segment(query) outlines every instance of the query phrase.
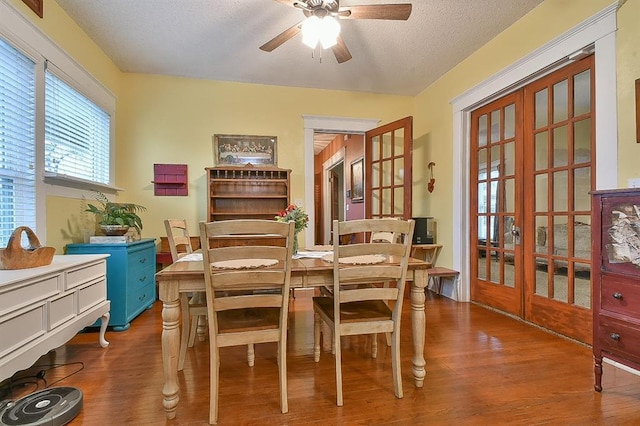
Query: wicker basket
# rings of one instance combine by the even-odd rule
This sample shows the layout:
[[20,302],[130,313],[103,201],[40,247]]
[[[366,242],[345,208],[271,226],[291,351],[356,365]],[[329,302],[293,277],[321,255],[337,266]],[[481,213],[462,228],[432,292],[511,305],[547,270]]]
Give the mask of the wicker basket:
[[[15,229],[10,237],[6,248],[0,250],[0,270],[26,269],[49,265],[52,261],[55,251],[54,247],[41,246],[36,234],[28,227],[22,226]],[[25,248],[21,246],[21,234],[24,230],[29,240],[29,246]]]

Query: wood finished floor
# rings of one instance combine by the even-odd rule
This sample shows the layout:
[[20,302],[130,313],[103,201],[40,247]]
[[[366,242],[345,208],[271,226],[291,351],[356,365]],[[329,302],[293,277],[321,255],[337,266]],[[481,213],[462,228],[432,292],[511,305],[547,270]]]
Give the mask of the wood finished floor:
[[[247,367],[245,347],[221,349],[219,425],[289,425],[306,424],[373,425],[384,424],[475,425],[498,424],[523,425],[640,425],[640,377],[605,364],[602,394],[593,391],[592,358],[590,348],[572,342],[473,304],[459,304],[429,292],[427,299],[426,361],[427,375],[423,389],[414,388],[411,367],[412,350],[409,301],[405,300],[401,344],[404,399],[394,398],[390,364],[390,352],[380,335],[378,359],[370,359],[370,338],[352,337],[343,339],[344,407],[335,406],[334,359],[326,344],[319,363],[313,363],[313,340],[310,290],[296,291],[296,299],[291,302],[288,365],[289,412],[281,415],[279,407],[275,345],[256,345],[256,367]],[[84,395],[83,410],[69,425],[207,425],[209,394],[208,342],[198,342],[188,352],[184,372],[179,374],[181,397],[175,420],[167,421],[162,407],[161,302],[157,304],[134,320],[127,331],[106,333],[111,345],[106,349],[99,348],[96,332],[81,333],[66,345],[42,357],[34,368],[16,374],[14,378],[32,375],[43,369],[48,386],[72,386],[81,389]],[[44,387],[44,381],[33,378],[26,386],[15,386],[14,399]],[[43,365],[79,362],[84,364],[83,370],[76,364],[51,369]]]

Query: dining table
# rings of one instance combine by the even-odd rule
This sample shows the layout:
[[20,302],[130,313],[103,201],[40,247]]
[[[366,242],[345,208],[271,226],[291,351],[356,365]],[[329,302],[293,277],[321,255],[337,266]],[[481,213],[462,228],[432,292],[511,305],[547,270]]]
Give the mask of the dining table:
[[[159,297],[163,304],[162,315],[162,354],[164,381],[162,391],[164,408],[168,419],[174,419],[179,401],[178,361],[181,332],[180,321],[181,315],[180,294],[205,291],[203,260],[188,260],[183,258],[156,273],[155,277],[158,285]],[[425,330],[425,288],[427,284],[429,263],[415,258],[410,258],[408,263],[407,280],[410,287],[411,316],[413,344],[412,370],[415,386],[421,389],[426,374],[424,352]],[[291,288],[311,288],[333,285],[333,264],[316,257],[306,258],[293,258],[291,274]]]

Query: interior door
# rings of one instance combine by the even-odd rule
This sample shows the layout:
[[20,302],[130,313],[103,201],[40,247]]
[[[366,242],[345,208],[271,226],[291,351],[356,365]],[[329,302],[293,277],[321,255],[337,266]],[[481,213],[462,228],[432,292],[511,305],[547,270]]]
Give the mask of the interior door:
[[592,172],[595,161],[595,141],[594,56],[588,56],[525,87],[524,96],[526,126],[529,130],[525,136],[526,164],[525,185],[529,190],[524,209],[532,214],[525,226],[527,235],[531,235],[525,247],[525,319],[586,343],[592,343],[591,278],[591,192],[595,187],[595,177]]
[[365,198],[365,218],[400,217],[409,220],[412,216],[412,117],[410,116],[365,132],[365,174],[364,178]]
[[471,114],[471,233],[471,300],[518,316],[543,327],[590,344],[592,331],[590,282],[591,256],[590,191],[594,188],[595,178],[590,171],[595,163],[594,138],[595,134],[593,56],[589,56],[551,73],[515,92],[478,109]]
[[522,124],[522,91],[501,98],[471,113],[471,145],[471,220],[470,247],[472,247],[470,268],[472,280],[471,293],[472,300],[521,317],[523,311],[522,270],[522,247],[519,232],[522,221]]

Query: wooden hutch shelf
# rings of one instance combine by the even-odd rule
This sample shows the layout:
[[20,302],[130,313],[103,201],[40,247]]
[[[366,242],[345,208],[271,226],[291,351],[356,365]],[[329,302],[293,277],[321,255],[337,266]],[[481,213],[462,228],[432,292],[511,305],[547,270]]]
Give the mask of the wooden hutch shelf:
[[206,218],[210,221],[232,219],[255,218],[272,219],[289,205],[290,193],[290,176],[291,170],[272,167],[258,167],[251,165],[244,166],[223,166],[206,168],[207,178],[208,210]]

